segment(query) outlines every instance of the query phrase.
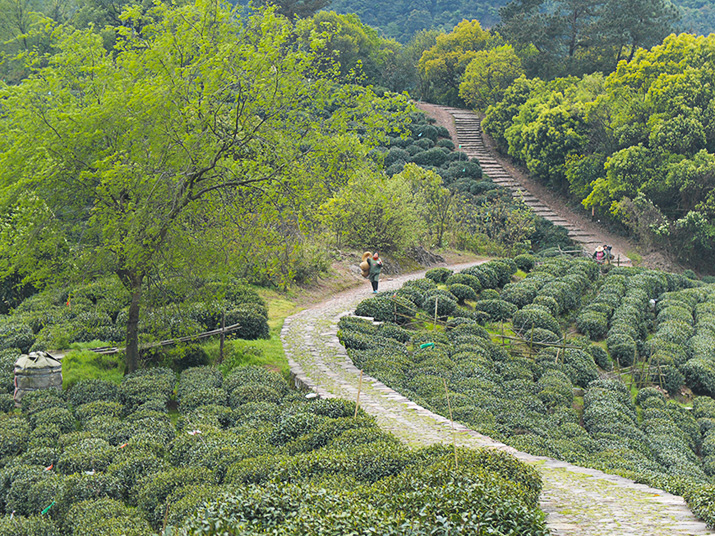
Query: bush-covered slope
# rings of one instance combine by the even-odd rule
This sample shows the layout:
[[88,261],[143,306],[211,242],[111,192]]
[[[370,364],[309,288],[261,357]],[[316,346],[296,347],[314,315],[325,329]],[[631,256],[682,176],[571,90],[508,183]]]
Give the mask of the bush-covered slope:
[[[380,326],[359,317],[341,318],[339,335],[356,365],[426,407],[467,424],[474,429],[524,451],[616,473],[685,496],[710,524],[715,520],[708,512],[713,474],[710,423],[713,413],[713,343],[710,331],[710,314],[715,302],[715,288],[674,274],[631,268],[615,268],[603,274],[591,260],[550,259],[538,265],[523,279],[505,284],[514,272],[505,267],[501,280],[499,260],[454,275],[432,272],[431,278],[412,282],[392,295],[380,295],[362,302],[354,313],[383,322]],[[482,278],[477,296],[462,303],[437,281],[464,280],[477,273]],[[694,403],[691,411],[682,402]]]
[[[4,406],[0,426],[0,536],[67,536],[149,535],[169,526],[178,534],[347,534],[399,533],[408,524],[412,534],[431,534],[446,522],[455,531],[487,530],[502,534],[514,529],[521,535],[546,536],[544,517],[537,507],[541,482],[535,470],[509,455],[490,451],[458,451],[459,471],[454,466],[454,451],[444,445],[411,451],[379,429],[373,419],[347,401],[337,399],[311,400],[289,387],[281,375],[256,367],[237,368],[226,377],[212,367],[187,368],[179,378],[168,369],[150,369],[127,376],[120,386],[99,380],[79,383],[67,392],[41,391],[23,397],[21,411]],[[167,402],[175,396],[180,411],[175,424],[167,411]]]

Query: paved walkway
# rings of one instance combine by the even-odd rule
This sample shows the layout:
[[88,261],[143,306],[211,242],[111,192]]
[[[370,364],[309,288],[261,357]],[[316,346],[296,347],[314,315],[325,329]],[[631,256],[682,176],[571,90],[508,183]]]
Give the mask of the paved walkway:
[[[379,425],[410,445],[417,446],[452,442],[453,437],[458,445],[472,448],[489,447],[509,451],[523,461],[535,464],[543,479],[541,507],[548,515],[547,522],[554,536],[662,536],[715,534],[693,516],[682,498],[615,476],[551,459],[524,454],[461,425],[451,426],[449,420],[433,413],[412,402],[372,377],[363,376],[359,405],[376,418]],[[357,398],[360,372],[352,363],[337,338],[337,323],[340,317],[351,312],[360,301],[371,295],[367,283],[359,288],[344,292],[288,318],[285,322],[281,335],[283,345],[296,381],[325,397]],[[396,290],[408,279],[423,277],[424,273],[416,273],[381,281],[381,290]],[[456,271],[469,265],[451,266]]]

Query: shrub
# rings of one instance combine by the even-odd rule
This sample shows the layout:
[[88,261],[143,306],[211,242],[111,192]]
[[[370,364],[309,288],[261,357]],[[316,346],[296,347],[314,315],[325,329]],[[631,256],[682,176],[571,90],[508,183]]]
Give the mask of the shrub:
[[120,402],[120,390],[118,385],[114,383],[98,379],[90,379],[88,380],[81,380],[75,383],[67,393],[67,398],[71,405],[76,408],[84,404],[97,401],[112,402]]
[[691,359],[680,368],[685,378],[685,383],[695,394],[715,397],[715,366],[711,361],[702,359]]
[[136,452],[123,453],[115,458],[107,468],[106,473],[117,478],[123,492],[123,496],[125,500],[130,499],[129,493],[138,480],[144,477],[169,469],[168,463],[147,452],[138,451]]
[[430,314],[434,314],[436,309],[437,316],[446,317],[455,311],[457,307],[457,302],[442,295],[428,295],[424,300],[422,304],[422,309],[426,311]]
[[609,371],[613,369],[613,365],[609,357],[607,352],[600,346],[596,344],[591,344],[588,348],[589,352],[593,358],[594,362],[602,369],[606,371]]
[[15,406],[14,397],[7,393],[0,393],[0,413],[7,413],[14,410]]
[[254,305],[247,304],[227,311],[225,317],[226,326],[238,325],[237,329],[230,334],[229,338],[236,338],[249,340],[262,339],[268,339],[270,336],[268,323],[263,309]]
[[124,406],[117,402],[109,401],[103,401],[100,400],[84,404],[75,408],[75,415],[80,422],[85,423],[96,417],[101,417],[120,418],[124,412]]
[[165,513],[165,501],[175,490],[184,486],[188,483],[194,484],[213,483],[215,478],[212,473],[204,468],[194,467],[177,467],[141,478],[135,486],[138,508],[145,512],[151,523],[155,526],[160,526]]
[[621,367],[628,367],[634,365],[635,356],[637,349],[636,343],[631,336],[619,333],[609,334],[606,342],[608,349],[612,358],[616,360]]
[[439,267],[428,270],[425,274],[425,278],[430,279],[438,283],[444,283],[453,273],[453,271],[447,268],[443,267]]
[[417,279],[409,280],[405,282],[404,286],[409,287],[415,287],[423,292],[429,290],[436,289],[437,287],[436,283],[430,279],[424,278],[420,278],[422,279]]
[[131,412],[140,405],[150,400],[158,400],[166,404],[173,393],[176,382],[176,377],[174,372],[169,369],[157,367],[138,371],[125,376],[120,388],[121,399],[128,411]]
[[603,338],[606,334],[608,330],[608,320],[605,314],[593,311],[585,310],[577,318],[576,324],[578,331],[593,340],[598,340]]
[[136,510],[127,506],[116,500],[108,498],[85,500],[71,507],[67,515],[65,525],[72,528],[72,536],[145,536],[152,533],[151,527],[139,514]]
[[512,323],[515,331],[523,335],[528,332],[531,328],[541,328],[552,332],[560,336],[561,332],[559,324],[554,317],[545,310],[536,308],[532,309],[523,309],[518,311],[513,314]]
[[63,407],[51,407],[49,408],[30,415],[30,421],[33,427],[33,428],[44,425],[57,425],[63,433],[67,433],[76,429],[75,420],[69,410]]
[[500,297],[499,292],[493,289],[485,289],[481,291],[479,296],[480,300],[495,300],[500,299]]
[[23,397],[21,403],[21,408],[24,413],[31,415],[39,411],[51,408],[67,408],[67,404],[63,398],[60,388],[51,388],[27,392]]
[[238,367],[232,370],[230,374],[224,381],[223,386],[227,393],[232,394],[235,389],[246,384],[253,383],[261,384],[271,388],[282,396],[288,393],[289,387],[285,379],[277,372],[262,367],[252,366],[248,366]]
[[395,324],[387,322],[381,325],[378,330],[379,334],[383,337],[390,338],[402,343],[408,342],[411,338],[412,332],[401,327]]
[[4,320],[0,316],[0,350],[18,348],[23,353],[28,353],[35,341],[35,336],[32,330],[28,325],[10,320]]
[[448,286],[448,288],[450,293],[454,295],[458,299],[458,304],[463,305],[466,300],[475,301],[477,297],[476,293],[472,287],[462,284],[456,283]]
[[57,470],[61,473],[65,474],[82,473],[86,471],[104,471],[112,462],[118,451],[106,441],[102,439],[86,439],[76,444],[69,446],[60,456],[57,466]]
[[559,315],[561,310],[559,304],[553,297],[549,296],[541,295],[537,295],[530,304],[534,305],[538,305],[544,307],[555,317]]
[[532,302],[536,296],[538,291],[538,286],[529,282],[528,280],[520,282],[506,285],[501,294],[501,299],[512,303],[520,308]]
[[243,404],[254,402],[267,402],[278,403],[282,400],[282,395],[270,386],[254,382],[250,382],[233,389],[229,398],[229,403],[230,407],[235,409]]
[[660,391],[653,387],[647,387],[639,390],[636,396],[636,404],[642,406],[646,400],[653,398],[661,401],[665,404],[665,396]]
[[518,255],[513,259],[519,269],[523,271],[528,273],[532,270],[534,266],[536,261],[536,257],[532,255],[528,254],[522,254]]
[[516,306],[510,303],[500,299],[480,299],[475,306],[475,311],[480,311],[486,313],[491,321],[500,321],[507,320],[513,316],[518,310]]
[[15,515],[11,518],[10,516],[0,517],[0,536],[61,536],[61,533],[53,520],[45,516],[40,515],[27,517]]
[[201,406],[208,405],[226,406],[228,402],[228,398],[225,390],[218,388],[203,388],[183,394],[181,399],[179,408],[182,413],[187,413]]
[[354,314],[357,316],[372,317],[375,321],[384,322],[393,322],[398,324],[402,324],[408,322],[414,317],[415,309],[412,303],[404,298],[398,297],[391,298],[379,296],[363,300],[356,308]]
[[458,273],[450,276],[446,279],[445,283],[449,286],[457,284],[461,284],[466,285],[473,289],[477,293],[481,291],[482,289],[479,279],[475,276],[467,274],[462,273]]

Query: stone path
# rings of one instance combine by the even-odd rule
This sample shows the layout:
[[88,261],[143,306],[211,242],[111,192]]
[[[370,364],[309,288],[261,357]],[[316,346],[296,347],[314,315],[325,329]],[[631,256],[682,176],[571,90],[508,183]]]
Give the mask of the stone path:
[[[569,237],[584,248],[586,252],[593,252],[595,248],[604,244],[604,239],[601,235],[580,226],[569,215],[565,214],[562,207],[551,206],[542,198],[536,196],[526,188],[515,176],[505,169],[484,143],[481,125],[479,117],[469,110],[447,107],[439,107],[450,113],[454,119],[459,147],[471,158],[476,158],[485,174],[497,184],[510,189],[514,197],[518,197],[538,215],[567,230]],[[631,266],[630,261],[626,255],[626,251],[620,251],[617,245],[612,250],[615,259],[619,259],[621,265]]]
[[[453,429],[449,420],[424,409],[370,376],[363,376],[359,405],[376,418],[379,425],[410,445],[417,446],[456,441],[458,445],[472,448],[487,447],[508,451],[522,460],[535,465],[542,475],[543,483],[541,507],[548,515],[547,522],[554,536],[662,536],[715,534],[693,516],[682,498],[612,475],[547,458],[527,455],[456,423]],[[351,312],[360,301],[371,295],[367,283],[362,287],[344,292],[286,319],[281,336],[286,355],[297,383],[316,392],[322,397],[338,397],[355,400],[357,396],[360,374],[337,339],[337,323],[340,317]],[[423,272],[380,281],[381,290],[396,290],[407,280],[425,276]],[[455,272],[469,265],[450,266]]]

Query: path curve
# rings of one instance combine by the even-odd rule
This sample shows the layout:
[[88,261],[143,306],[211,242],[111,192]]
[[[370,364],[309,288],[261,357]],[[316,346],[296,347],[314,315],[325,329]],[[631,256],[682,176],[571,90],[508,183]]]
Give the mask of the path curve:
[[[510,452],[522,460],[535,465],[544,480],[540,507],[548,514],[547,523],[554,536],[686,536],[715,535],[689,511],[682,498],[615,476],[548,458],[528,455],[480,434],[465,426],[456,424],[453,431],[448,419],[433,413],[404,397],[374,378],[364,375],[360,397],[360,407],[375,417],[380,426],[411,446],[422,446],[437,443],[452,443],[453,434],[457,445],[474,448],[487,447]],[[366,285],[346,291],[287,318],[282,329],[281,338],[290,367],[297,384],[315,391],[322,397],[339,397],[353,400],[357,398],[360,371],[355,367],[337,338],[337,324],[340,317],[353,311],[360,301],[371,296],[371,289]],[[381,290],[397,290],[408,280],[424,276],[424,271],[381,280]],[[449,266],[457,271],[477,263]]]
[[[471,158],[476,158],[485,174],[495,183],[509,189],[514,197],[520,198],[538,215],[567,230],[569,237],[576,243],[582,246],[586,252],[592,253],[596,247],[607,243],[613,247],[612,253],[620,265],[630,266],[631,262],[626,254],[636,249],[634,245],[623,237],[614,235],[588,219],[584,214],[578,214],[571,209],[552,192],[531,180],[527,180],[503,159],[498,156],[486,140],[481,127],[481,118],[472,111],[439,105],[421,103],[417,106],[426,113],[448,128],[455,144]],[[447,113],[451,119],[451,124],[444,119]]]

